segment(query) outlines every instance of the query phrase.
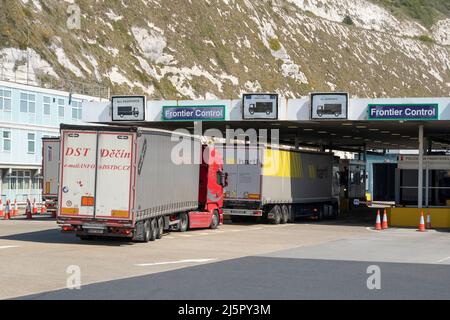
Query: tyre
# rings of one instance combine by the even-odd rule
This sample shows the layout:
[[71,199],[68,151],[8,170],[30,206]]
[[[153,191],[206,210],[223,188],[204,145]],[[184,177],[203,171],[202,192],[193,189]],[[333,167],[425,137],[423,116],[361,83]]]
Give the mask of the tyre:
[[182,213],[180,216],[179,231],[182,232],[186,232],[188,229],[189,223],[188,218],[188,214],[186,213]]
[[276,205],[271,209],[271,213],[273,214],[272,224],[273,224],[277,225],[281,223],[282,216],[280,207],[277,205]]
[[78,236],[80,240],[85,240],[83,241],[92,240],[92,236],[88,235],[80,235]]
[[220,220],[220,218],[218,212],[215,210],[212,216],[212,219],[211,224],[209,228],[211,229],[215,229],[219,226]]
[[153,219],[151,219],[149,224],[150,226],[150,236],[149,240],[151,241],[155,241],[156,239],[158,226],[157,225],[157,221],[154,217]]
[[288,211],[289,213],[288,218],[289,216],[288,221],[288,223],[294,223],[295,221],[295,213],[294,209],[295,210],[294,206],[290,206],[292,205],[288,206]]
[[157,228],[156,239],[161,239],[163,235],[164,229],[164,219],[163,217],[159,217],[157,220]]
[[321,207],[318,209],[317,216],[317,220],[320,221],[324,219],[324,209],[325,208]]
[[281,219],[280,223],[282,224],[286,224],[288,222],[289,218],[289,211],[287,206],[285,205],[284,204],[281,208]]
[[146,243],[150,241],[151,235],[151,231],[150,220],[145,220],[143,227],[143,237],[142,241]]

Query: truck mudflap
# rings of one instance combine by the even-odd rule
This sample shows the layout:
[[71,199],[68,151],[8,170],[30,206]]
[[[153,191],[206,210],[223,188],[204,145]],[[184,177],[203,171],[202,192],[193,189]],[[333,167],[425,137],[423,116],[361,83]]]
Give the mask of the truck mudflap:
[[263,215],[263,211],[262,210],[242,209],[231,209],[223,208],[223,213],[224,215],[237,216],[245,216],[260,217]]

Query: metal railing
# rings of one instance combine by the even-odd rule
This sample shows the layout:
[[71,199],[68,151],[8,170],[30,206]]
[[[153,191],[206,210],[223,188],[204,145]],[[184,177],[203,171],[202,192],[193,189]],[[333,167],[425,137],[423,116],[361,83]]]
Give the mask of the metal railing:
[[110,88],[99,83],[91,83],[66,79],[62,80],[46,75],[45,72],[39,73],[35,73],[34,71],[12,70],[10,68],[6,68],[0,60],[0,80],[29,85],[38,85],[43,88],[66,91],[96,97],[110,99]]

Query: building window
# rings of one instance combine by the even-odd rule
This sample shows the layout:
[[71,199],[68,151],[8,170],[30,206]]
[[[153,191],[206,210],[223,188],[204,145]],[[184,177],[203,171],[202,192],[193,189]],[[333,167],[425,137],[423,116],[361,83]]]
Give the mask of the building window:
[[51,110],[50,106],[51,98],[47,96],[44,96],[43,99],[43,114],[46,115],[50,115]]
[[11,173],[6,175],[4,181],[7,187],[11,190],[29,190],[35,186],[41,187],[41,183],[38,177],[31,179],[31,170],[12,170]]
[[82,102],[80,101],[72,101],[72,119],[80,119],[81,121],[82,111],[81,106]]
[[9,131],[3,131],[3,151],[10,151],[11,149],[11,132]]
[[11,111],[11,92],[10,90],[0,89],[0,110],[9,111]]
[[35,95],[33,94],[20,93],[20,111],[23,112],[35,113]]
[[36,176],[32,178],[32,187],[33,189],[42,190],[42,176]]
[[35,151],[35,134],[33,133],[28,133],[28,153],[34,153]]
[[65,117],[64,116],[64,99],[58,99],[58,116],[61,118]]

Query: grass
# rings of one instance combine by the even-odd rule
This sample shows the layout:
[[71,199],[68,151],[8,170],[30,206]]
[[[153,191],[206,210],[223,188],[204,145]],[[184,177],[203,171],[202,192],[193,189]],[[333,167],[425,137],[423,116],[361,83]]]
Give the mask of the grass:
[[450,0],[372,0],[374,3],[383,5],[387,8],[394,14],[398,16],[406,16],[414,19],[421,23],[425,27],[429,28],[437,21],[444,16],[449,17],[450,15]]
[[420,35],[422,36],[413,37],[416,39],[423,42],[430,43],[435,43],[435,40],[429,36],[427,35]]
[[278,39],[276,38],[271,38],[267,41],[269,42],[269,46],[271,49],[271,50],[275,51],[279,51],[281,49],[281,45]]

